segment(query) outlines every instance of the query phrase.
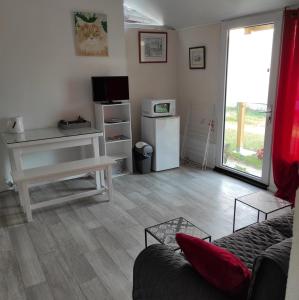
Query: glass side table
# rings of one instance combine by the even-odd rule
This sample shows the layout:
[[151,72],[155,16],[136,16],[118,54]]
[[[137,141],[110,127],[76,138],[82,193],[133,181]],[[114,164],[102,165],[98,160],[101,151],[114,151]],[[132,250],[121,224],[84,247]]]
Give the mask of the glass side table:
[[176,241],[176,233],[182,233],[197,237],[203,240],[209,240],[211,243],[211,235],[205,232],[184,218],[183,217],[179,217],[153,226],[145,228],[145,246],[147,249],[147,234],[149,234],[158,241],[162,244],[169,246],[172,250],[176,251],[176,250],[180,249]]
[[260,212],[265,213],[265,219],[267,221],[268,215],[279,210],[283,209],[292,205],[291,203],[287,201],[274,196],[270,192],[261,191],[253,193],[247,195],[235,198],[234,208],[233,227],[233,232],[243,229],[249,226],[249,225],[236,230],[235,225],[237,201],[252,208],[258,211],[257,218],[257,224],[260,219]]

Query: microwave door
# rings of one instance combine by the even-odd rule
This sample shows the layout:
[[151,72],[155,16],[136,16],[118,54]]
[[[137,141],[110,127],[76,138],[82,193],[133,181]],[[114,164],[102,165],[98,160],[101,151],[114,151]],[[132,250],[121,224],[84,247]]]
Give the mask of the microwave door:
[[154,113],[158,115],[169,114],[170,110],[170,103],[158,103],[154,105]]

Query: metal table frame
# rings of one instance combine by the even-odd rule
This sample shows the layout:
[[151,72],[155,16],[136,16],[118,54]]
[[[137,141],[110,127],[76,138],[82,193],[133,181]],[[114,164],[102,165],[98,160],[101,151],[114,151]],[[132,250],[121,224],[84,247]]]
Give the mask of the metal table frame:
[[[233,225],[233,233],[237,231],[241,230],[249,226],[254,224],[259,223],[260,216],[260,212],[262,212],[265,216],[265,220],[269,219],[268,218],[268,215],[282,209],[284,209],[293,205],[291,203],[288,205],[275,209],[269,212],[266,212],[261,209],[255,207],[249,204],[244,202],[241,200],[237,198],[235,198],[234,207]],[[236,230],[235,228],[236,210],[237,201],[238,201],[243,204],[248,206],[258,211],[257,218],[257,222],[251,224],[243,227]]]
[[[147,239],[147,234],[151,235],[154,239],[156,239],[159,243],[164,244],[164,242],[162,241],[157,237],[149,231],[150,228],[158,226],[175,220],[179,218],[178,216],[177,218],[176,218],[162,222],[146,228],[144,229],[145,237],[145,248],[149,247],[148,246]],[[186,221],[196,228],[202,232],[203,232],[208,236],[204,238],[202,238],[202,240],[206,240],[208,239],[210,243],[211,241],[211,235],[210,235],[201,229],[197,226],[192,223],[184,218]],[[175,251],[180,249],[180,247],[173,249]]]

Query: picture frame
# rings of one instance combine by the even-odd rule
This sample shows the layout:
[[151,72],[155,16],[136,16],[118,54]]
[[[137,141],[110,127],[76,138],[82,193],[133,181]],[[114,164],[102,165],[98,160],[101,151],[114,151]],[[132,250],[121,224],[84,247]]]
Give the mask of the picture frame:
[[74,32],[75,46],[76,55],[81,56],[108,56],[108,28],[107,15],[105,14],[93,12],[89,12],[73,11],[74,28]]
[[167,58],[168,36],[167,32],[140,31],[138,32],[139,52],[139,63],[167,63]]
[[205,69],[206,67],[206,47],[204,46],[199,46],[197,47],[193,47],[189,48],[189,68],[192,69]]

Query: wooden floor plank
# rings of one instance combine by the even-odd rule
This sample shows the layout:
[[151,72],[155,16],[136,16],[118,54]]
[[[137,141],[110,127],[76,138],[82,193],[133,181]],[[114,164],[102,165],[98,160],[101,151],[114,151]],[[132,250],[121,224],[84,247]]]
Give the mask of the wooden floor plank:
[[51,290],[46,282],[45,282],[33,286],[26,289],[26,296],[28,300],[30,299],[31,300],[55,300],[51,291]]
[[107,290],[114,300],[122,299],[124,300],[131,299],[131,284],[123,274],[123,273],[119,271],[119,268],[109,256],[105,250],[100,249],[92,253],[85,254],[89,262],[93,267],[99,278]]
[[22,277],[25,287],[29,287],[40,283],[45,281],[44,273],[43,272],[38,258],[34,247],[28,233],[25,225],[14,227],[9,228],[9,232],[12,243],[19,265],[21,272]]
[[91,213],[94,214],[101,223],[103,225],[107,222],[111,222],[109,221],[113,220],[114,224],[119,226],[120,228],[125,227],[133,226],[137,224],[137,223],[126,211],[122,209],[114,203],[103,203],[101,204],[103,205],[90,208]]
[[137,224],[132,225],[134,226],[126,227],[121,227],[117,224],[112,221],[114,220],[107,220],[104,224],[105,229],[112,235],[125,250],[128,250],[132,248],[138,247],[144,241],[139,241],[138,238],[131,234],[127,231],[124,229],[132,227],[139,225]]
[[68,270],[71,276],[80,284],[86,283],[86,282],[90,281],[96,277],[96,275],[93,268],[92,267],[86,259],[84,255],[85,252],[80,251],[80,249],[74,241],[67,244],[62,245],[59,249],[68,268]]
[[42,224],[38,221],[40,220],[35,220],[35,222],[32,222],[26,225],[27,229],[33,243],[35,249],[38,254],[45,254],[54,251],[56,248],[56,243],[47,226],[42,226]]
[[134,261],[133,260],[128,254],[118,241],[103,227],[99,228],[93,229],[93,233],[101,244],[102,246],[117,266],[119,266],[120,271],[124,274],[129,281],[133,280],[132,279],[132,270]]
[[114,197],[113,202],[119,206],[121,208],[125,210],[132,209],[136,207],[137,205],[133,202],[127,197],[125,196],[121,193],[117,191],[114,191],[113,196]]
[[128,214],[129,214],[141,225],[145,228],[148,227],[152,226],[158,223],[157,222],[157,221],[147,214],[145,210],[140,207],[135,207],[135,208],[127,210]]
[[87,300],[100,300],[98,299],[105,300],[111,300],[113,299],[111,295],[110,296],[107,290],[100,280],[98,278],[94,278],[94,279],[81,285],[81,290],[82,288],[83,293]]
[[83,204],[81,203],[83,202],[79,202],[77,203],[72,205],[73,208],[75,212],[80,220],[80,222],[82,222],[86,228],[91,229],[97,228],[101,226],[100,222],[97,219],[88,209],[87,205]]
[[18,300],[25,299],[25,289],[22,277],[17,259],[13,251],[4,251],[0,250],[0,299],[11,300]]
[[78,246],[81,248],[82,252],[94,251],[98,249],[100,247],[99,244],[89,231],[80,220],[76,213],[72,210],[70,211],[61,213],[59,212],[57,213],[62,223],[75,241],[76,241]]
[[82,293],[78,283],[76,282],[74,277],[72,277],[66,265],[63,257],[58,253],[50,253],[42,256],[41,259],[42,265],[44,270],[47,281],[55,300],[59,300],[72,299],[81,300],[86,299]]

